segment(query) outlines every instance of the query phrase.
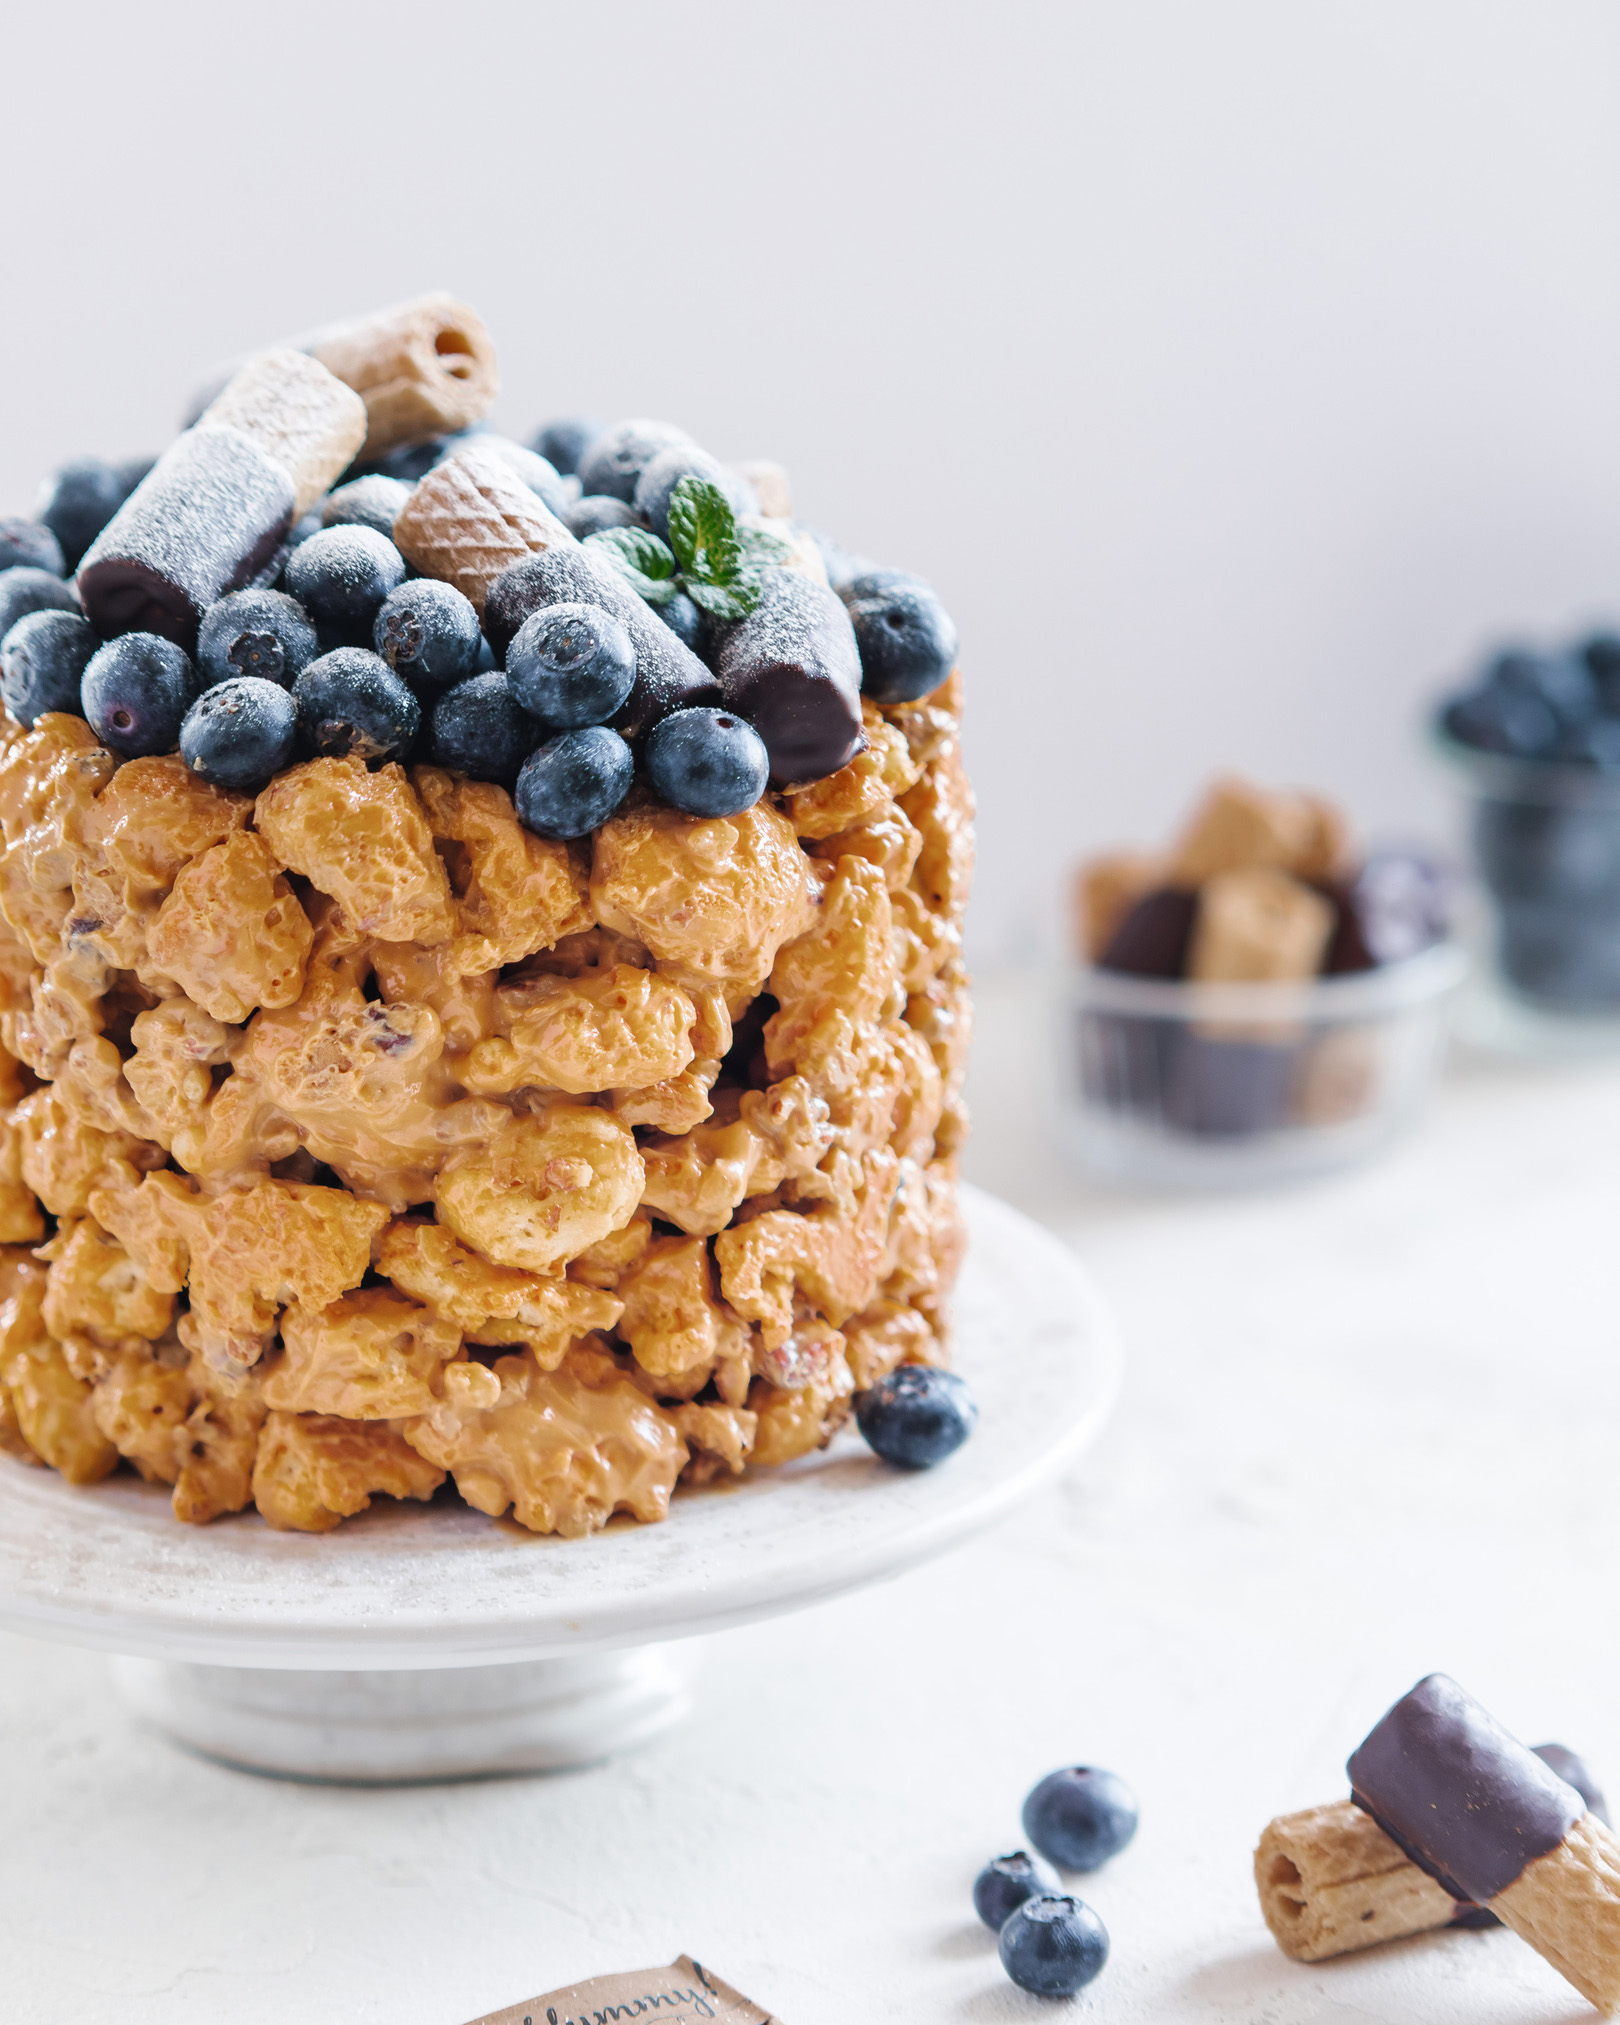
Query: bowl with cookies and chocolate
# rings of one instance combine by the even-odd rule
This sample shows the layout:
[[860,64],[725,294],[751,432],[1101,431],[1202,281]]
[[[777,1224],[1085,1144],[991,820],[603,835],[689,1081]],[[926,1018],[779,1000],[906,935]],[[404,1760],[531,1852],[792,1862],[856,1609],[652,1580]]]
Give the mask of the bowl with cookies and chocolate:
[[1358,855],[1339,811],[1317,795],[1266,792],[1234,777],[1215,782],[1168,852],[1112,854],[1081,866],[1074,886],[1077,960],[1065,976],[1060,1013],[1061,1128],[1066,1146],[1089,1168],[1148,1183],[1197,1187],[1260,1183],[1332,1168],[1377,1149],[1413,1118],[1431,1082],[1443,1041],[1445,1005],[1466,967],[1449,931],[1451,881],[1444,867],[1422,850],[1390,849]]

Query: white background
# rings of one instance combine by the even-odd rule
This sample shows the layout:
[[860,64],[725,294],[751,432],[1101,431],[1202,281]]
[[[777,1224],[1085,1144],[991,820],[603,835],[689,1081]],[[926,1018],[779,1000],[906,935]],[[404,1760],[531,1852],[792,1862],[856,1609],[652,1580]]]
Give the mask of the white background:
[[162,0],[131,10],[10,9],[4,33],[0,512],[27,508],[38,475],[65,454],[156,449],[209,365],[266,340],[439,285],[467,296],[490,323],[504,362],[503,422],[519,434],[555,410],[667,415],[724,455],[776,455],[793,473],[801,512],[868,553],[930,574],[959,619],[972,685],[971,756],[984,806],[978,962],[1027,957],[1050,935],[1061,865],[1082,848],[1161,835],[1215,764],[1338,790],[1374,829],[1432,821],[1435,796],[1416,731],[1424,698],[1498,633],[1553,633],[1620,606],[1620,12],[1595,0],[1162,0],[1031,6],[832,4],[183,7]]

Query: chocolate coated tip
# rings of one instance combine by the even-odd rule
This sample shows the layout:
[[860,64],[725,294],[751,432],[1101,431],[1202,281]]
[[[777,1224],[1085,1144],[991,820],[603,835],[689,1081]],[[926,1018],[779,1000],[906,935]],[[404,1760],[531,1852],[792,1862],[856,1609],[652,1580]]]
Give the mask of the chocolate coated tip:
[[1502,1728],[1488,1712],[1447,1676],[1435,1673],[1422,1681],[1387,1712],[1347,1763],[1353,1798],[1418,1865],[1459,1900],[1488,1901],[1519,1877],[1528,1864],[1559,1845],[1586,1808],[1580,1793]]

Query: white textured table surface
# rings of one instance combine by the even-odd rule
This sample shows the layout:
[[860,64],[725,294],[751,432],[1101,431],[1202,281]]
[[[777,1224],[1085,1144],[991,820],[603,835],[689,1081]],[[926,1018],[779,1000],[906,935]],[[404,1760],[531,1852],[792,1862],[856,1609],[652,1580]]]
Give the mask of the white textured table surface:
[[95,1655],[0,1640],[0,2017],[9,2025],[449,2024],[582,1976],[697,1954],[793,2025],[1006,2020],[1070,2015],[1006,1985],[966,1895],[979,1861],[1017,1843],[1020,1796],[1044,1770],[1084,1758],[1114,1767],[1139,1787],[1144,1823],[1132,1849],[1083,1887],[1114,1934],[1110,1967],[1073,2010],[1116,2025],[1558,2024],[1594,2014],[1508,1934],[1437,1936],[1309,1970],[1282,1961],[1257,1918],[1248,1853],[1268,1816],[1343,1791],[1342,1758],[1388,1701],[1433,1667],[1451,1671],[1529,1741],[1566,1741],[1620,1788],[1620,1478],[1620,1072],[1454,1074],[1423,1132],[1378,1168],[1286,1195],[1194,1203],[1093,1195],[1065,1179],[1039,1133],[1041,1020],[1023,995],[996,989],[982,996],[974,1176],[1074,1239],[1113,1302],[1127,1338],[1126,1395],[1115,1421],[1070,1483],[978,1543],[894,1585],[716,1641],[699,1718],[636,1759],[549,1779],[378,1792],[278,1786],[187,1759],[130,1726]]

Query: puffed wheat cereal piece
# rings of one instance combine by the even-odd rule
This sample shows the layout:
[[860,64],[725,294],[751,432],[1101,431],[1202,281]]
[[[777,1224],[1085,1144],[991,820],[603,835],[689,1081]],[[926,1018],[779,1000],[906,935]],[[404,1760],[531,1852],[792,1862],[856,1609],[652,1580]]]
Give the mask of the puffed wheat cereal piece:
[[22,1138],[22,1170],[25,1181],[52,1214],[60,1217],[82,1215],[88,1209],[92,1193],[106,1182],[132,1182],[136,1171],[162,1166],[164,1149],[126,1133],[102,1131],[75,1116],[54,1086],[46,1085],[28,1096],[14,1113]]
[[448,881],[423,810],[401,766],[393,762],[371,773],[358,758],[318,758],[289,769],[260,794],[254,809],[257,827],[278,861],[336,900],[355,929],[380,940],[432,944],[449,938],[456,926]]
[[423,1459],[387,1422],[356,1422],[324,1415],[270,1412],[260,1432],[252,1480],[253,1499],[260,1514],[274,1529],[324,1533],[369,1507],[373,1494],[426,1501],[444,1480],[443,1471]]
[[590,926],[587,867],[567,845],[535,835],[519,823],[509,794],[496,784],[458,778],[437,767],[415,768],[411,779],[423,805],[434,839],[454,847],[448,854],[459,928],[448,953],[461,972],[487,972],[515,964]]
[[215,1371],[199,1354],[192,1354],[186,1372],[194,1403],[184,1427],[176,1436],[179,1469],[171,1504],[177,1520],[198,1525],[246,1508],[252,1499],[252,1474],[265,1411],[256,1371],[234,1377]]
[[0,1244],[13,1245],[38,1243],[45,1235],[44,1217],[34,1193],[23,1179],[22,1164],[23,1142],[17,1122],[13,1116],[0,1117]]
[[112,1348],[129,1336],[155,1341],[168,1332],[173,1316],[173,1297],[150,1286],[122,1244],[91,1217],[63,1220],[44,1254],[51,1261],[42,1312],[49,1334],[60,1340],[72,1335],[87,1335],[99,1344]]
[[638,1364],[654,1379],[686,1378],[701,1371],[695,1391],[722,1358],[748,1358],[749,1331],[716,1297],[708,1245],[702,1238],[656,1238],[624,1274],[617,1287],[624,1304],[616,1332],[629,1344]]
[[878,1148],[864,1156],[858,1206],[853,1217],[843,1217],[827,1206],[803,1214],[774,1209],[719,1234],[714,1249],[725,1297],[740,1316],[761,1326],[767,1346],[783,1343],[792,1332],[794,1291],[804,1295],[834,1327],[866,1307],[876,1291],[888,1240],[889,1218],[899,1180],[899,1162],[887,1148]]
[[350,1293],[316,1312],[293,1306],[281,1316],[282,1354],[265,1365],[262,1393],[267,1407],[297,1412],[336,1415],[347,1420],[389,1420],[420,1414],[430,1407],[442,1366],[461,1354],[461,1330],[388,1289],[376,1288]]
[[43,1279],[25,1281],[0,1307],[0,1383],[4,1383],[21,1435],[33,1453],[75,1485],[91,1484],[110,1473],[119,1460],[118,1452],[96,1425],[90,1386],[72,1373],[61,1347],[47,1334],[42,1313]]
[[599,1108],[557,1104],[536,1115],[514,1117],[488,1144],[456,1150],[441,1169],[435,1192],[439,1217],[469,1246],[496,1263],[546,1274],[626,1221],[641,1198],[646,1173],[631,1131]]
[[788,815],[800,839],[821,840],[866,821],[917,784],[923,769],[912,757],[904,738],[870,703],[862,707],[867,746],[841,770],[787,797]]
[[264,841],[255,833],[239,830],[184,868],[159,910],[146,941],[152,962],[175,979],[190,998],[220,1022],[239,1024],[257,1007],[276,1008],[292,1005],[303,990],[304,970],[314,935],[308,919]]
[[125,1460],[131,1462],[146,1481],[174,1485],[179,1475],[186,1428],[195,1400],[184,1360],[176,1364],[159,1360],[147,1345],[130,1343],[111,1356],[92,1390],[92,1409],[98,1429]]
[[690,1451],[691,1459],[682,1475],[682,1481],[695,1484],[710,1481],[723,1470],[741,1476],[753,1448],[758,1424],[758,1416],[744,1408],[721,1405],[685,1403],[675,1408],[672,1416],[680,1436]]
[[511,1019],[506,1037],[483,1041],[471,1052],[465,1076],[468,1089],[481,1094],[508,1093],[526,1085],[551,1088],[586,1095],[618,1087],[641,1088],[680,1074],[695,1057],[691,1033],[698,1017],[692,999],[677,985],[655,973],[625,965],[572,980],[543,977],[496,995]]
[[[470,1341],[484,1346],[527,1346],[541,1370],[555,1369],[571,1346],[589,1332],[613,1327],[622,1313],[623,1301],[596,1287],[494,1264],[462,1245],[451,1229],[407,1217],[390,1225],[373,1246],[376,1265],[397,1287],[453,1325]],[[645,1244],[645,1221],[628,1227]],[[611,1246],[617,1233],[602,1242]]]

